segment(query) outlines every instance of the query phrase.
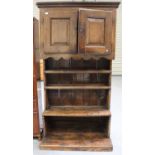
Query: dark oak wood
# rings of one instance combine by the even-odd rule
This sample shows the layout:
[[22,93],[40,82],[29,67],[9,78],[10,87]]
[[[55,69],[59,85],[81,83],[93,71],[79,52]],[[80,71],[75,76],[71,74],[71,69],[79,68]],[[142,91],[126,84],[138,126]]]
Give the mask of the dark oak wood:
[[44,72],[47,74],[70,74],[77,73],[75,74],[82,73],[87,73],[91,74],[92,72],[92,74],[97,73],[101,73],[106,74],[107,73],[111,73],[111,70],[45,70]]
[[34,55],[33,56],[33,137],[38,137],[39,139],[40,135],[39,120],[38,104],[38,100],[37,89],[37,81],[36,70],[37,72],[36,67],[36,65]]
[[[89,60],[87,59],[92,59],[92,58],[96,60],[100,60],[99,59],[104,57],[105,58],[108,60],[109,58],[109,60],[114,59],[115,54],[115,52],[113,52],[109,55],[110,54],[106,54],[102,55],[97,53],[91,53],[91,54],[89,53],[78,53],[78,50],[77,51],[78,54],[54,54],[56,53],[52,54],[52,58],[55,58],[53,59],[58,60],[62,58],[67,60],[72,58],[78,60],[82,59]],[[44,54],[43,53],[42,58],[45,59],[51,58],[51,54],[47,53],[48,54]],[[115,48],[114,46],[113,48]],[[114,55],[112,55],[113,53]]]
[[52,86],[56,84],[58,84],[58,86],[63,85],[70,85],[70,84],[74,86],[80,86],[81,84],[85,86],[84,87],[89,84],[90,84],[91,88],[94,84],[95,88],[97,85],[105,86],[109,86],[109,75],[110,77],[109,73],[79,73],[65,74],[67,73],[62,74],[58,73],[59,74],[46,74],[46,86]]
[[45,149],[62,150],[79,150],[104,151],[104,150],[108,151],[112,150],[112,146],[111,141],[107,134],[106,130],[108,129],[108,123],[109,117],[81,117],[52,117],[46,116],[48,117],[45,117],[47,129],[47,133],[46,135],[41,142],[40,147],[41,148]]
[[112,144],[110,138],[110,128],[111,116],[110,107],[111,85],[112,61],[115,56],[115,40],[116,18],[116,10],[120,3],[118,2],[38,2],[37,5],[40,9],[40,41],[39,45],[42,71],[41,72],[41,76],[44,81],[45,110],[43,114],[44,123],[43,138],[40,144],[41,149],[63,150],[98,151],[112,151]]
[[115,21],[116,15],[116,9],[120,2],[112,3],[107,3],[103,2],[99,3],[90,3],[92,2],[81,3],[77,2],[73,3],[67,2],[63,4],[62,2],[53,3],[47,2],[49,3],[36,3],[40,8],[40,52],[42,58],[46,58],[49,54],[52,54],[52,57],[61,57],[65,58],[74,57],[76,58],[81,57],[86,57],[86,53],[88,57],[93,57],[97,58],[99,56],[104,57],[108,59],[114,59],[115,53],[115,35],[116,19]]
[[97,133],[89,132],[78,132],[80,133],[74,132],[67,133],[65,132],[54,132],[49,135],[43,138],[43,139],[40,144],[40,148],[43,149],[61,150],[87,151],[112,151],[112,144],[110,139],[108,138],[104,138],[102,133],[95,132]]
[[[109,138],[108,133],[108,126],[110,117],[109,116],[103,117],[65,117],[57,116],[55,117],[47,116],[43,118],[45,119],[46,132],[46,135],[48,135],[53,132],[63,132],[70,133],[75,132],[73,133],[86,132],[93,132],[102,133],[104,139],[105,138]],[[60,135],[62,138],[63,140],[63,137],[64,136]]]
[[98,7],[113,8],[118,8],[118,7],[120,3],[121,2],[62,2],[64,1],[60,2],[54,1],[56,2],[38,2],[36,3],[38,7],[38,8],[42,8],[57,7],[82,7],[80,6],[85,7]]
[[69,84],[71,85],[67,84],[63,84],[59,85],[60,84],[54,84],[49,86],[45,86],[45,89],[52,89],[50,90],[55,89],[53,90],[58,89],[70,89],[68,90],[73,89],[110,89],[110,86],[106,86],[102,84],[91,84],[87,83],[89,84]]
[[83,116],[87,117],[102,116],[110,116],[111,114],[109,110],[105,110],[104,107],[100,106],[52,106],[51,108],[46,110],[43,112],[43,116],[58,116],[75,117],[85,117]]
[[40,131],[38,121],[39,123],[38,113],[37,112],[33,112],[33,137],[36,138],[40,138]]
[[37,80],[40,80],[40,60],[39,45],[39,21],[35,18],[33,18],[33,43],[34,55],[36,66],[36,72]]
[[105,107],[103,108],[107,110],[109,109],[108,100],[109,89],[77,89],[71,90],[73,89],[62,90],[58,89],[54,90],[49,89],[45,91],[46,93],[46,102],[47,104],[46,109],[51,108],[51,106],[100,106]]
[[80,9],[79,14],[79,33],[78,39],[79,49],[79,53],[88,53],[92,54],[96,53],[104,55],[110,54],[112,51],[112,42],[111,44],[112,36],[112,12],[110,11],[101,10],[89,9]]
[[44,25],[44,40],[43,44],[44,52],[47,53],[74,53],[76,52],[77,40],[77,11],[75,10],[64,10],[56,9],[54,10],[47,10],[47,12],[44,12],[44,19],[43,17]]
[[39,24],[37,19],[35,18],[33,18],[33,137],[35,137],[40,138],[40,134],[39,119],[38,101],[37,86],[37,79],[40,79],[39,74],[39,54],[38,47],[39,49],[38,41],[39,37],[38,39],[38,31],[39,33],[38,24]]

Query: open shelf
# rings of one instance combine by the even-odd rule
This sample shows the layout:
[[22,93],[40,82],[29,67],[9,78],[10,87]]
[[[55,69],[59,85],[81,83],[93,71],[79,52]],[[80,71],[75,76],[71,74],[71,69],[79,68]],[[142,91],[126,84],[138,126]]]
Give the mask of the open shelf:
[[44,64],[45,74],[45,93],[46,105],[44,113],[43,111],[44,125],[45,130],[43,138],[40,144],[40,149],[65,150],[78,150],[101,151],[112,151],[112,145],[111,141],[109,137],[109,127],[111,115],[109,108],[109,98],[111,86],[110,80],[111,72],[111,61],[102,58],[98,60],[91,59],[87,60],[83,59],[62,59],[56,60],[52,58],[46,59]]
[[109,89],[112,87],[108,86],[107,86],[103,84],[97,84],[99,83],[95,84],[90,84],[86,83],[88,84],[54,84],[46,86],[45,85],[45,89],[55,90],[56,89]]
[[40,148],[45,149],[49,149],[58,150],[56,149],[65,150],[84,150],[101,151],[105,150],[108,151],[112,150],[112,146],[108,131],[109,121],[109,117],[54,117],[46,116],[48,117],[44,117],[45,121],[46,131],[46,133],[40,144]]
[[43,149],[61,150],[71,150],[88,151],[111,151],[112,149],[112,144],[110,138],[105,138],[103,134],[98,132],[57,132],[53,131],[48,135],[43,138],[40,144],[40,148]]
[[111,70],[45,70],[45,73],[48,74],[71,74],[76,73],[74,74],[81,73],[85,73],[90,74],[97,73],[95,74],[99,73],[103,73],[101,74],[107,73],[111,73]]
[[66,90],[46,90],[46,105],[47,105],[46,109],[49,109],[54,106],[74,107],[76,106],[79,107],[87,106],[85,107],[94,107],[98,106],[102,107],[106,110],[110,109],[109,108],[108,103],[108,98],[109,90],[105,89],[95,90],[88,89],[88,90],[83,89],[77,90],[78,89],[71,90],[73,89],[70,89]]
[[87,60],[81,59],[76,59],[72,58],[68,59],[67,60],[62,58],[57,60],[56,60],[52,58],[48,58],[47,60],[46,58],[45,64],[45,68],[46,72],[48,70],[90,70],[88,69],[97,70],[101,70],[99,69],[106,70],[111,70],[111,61],[104,58],[100,58],[99,60],[91,59]]
[[109,110],[105,110],[104,107],[100,106],[52,106],[43,112],[43,116],[59,116],[78,117],[82,117],[82,116],[86,117],[89,116],[87,117],[102,116],[110,116],[111,114]]
[[108,73],[86,73],[82,72],[84,73],[73,73],[67,74],[69,73],[65,74],[67,73],[59,74],[60,73],[51,74],[46,74],[46,83],[45,83],[46,85],[59,84],[98,84],[107,85],[111,84],[109,82],[109,78],[110,74]]

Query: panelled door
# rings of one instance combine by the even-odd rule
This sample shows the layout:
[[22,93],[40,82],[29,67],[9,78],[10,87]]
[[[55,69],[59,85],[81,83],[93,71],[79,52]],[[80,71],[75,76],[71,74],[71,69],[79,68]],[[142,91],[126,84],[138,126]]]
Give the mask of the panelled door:
[[76,10],[68,9],[47,9],[47,11],[44,11],[43,16],[44,23],[43,34],[44,34],[43,38],[43,47],[44,53],[49,53],[53,54],[55,53],[57,54],[62,53],[60,54],[69,53],[73,53],[77,52],[77,14],[78,14]]
[[112,50],[112,43],[111,45],[112,39],[112,12],[108,11],[100,10],[84,9],[80,9],[79,12],[79,17],[78,36],[78,49],[79,53],[99,54],[105,54],[103,55],[110,54],[111,54]]

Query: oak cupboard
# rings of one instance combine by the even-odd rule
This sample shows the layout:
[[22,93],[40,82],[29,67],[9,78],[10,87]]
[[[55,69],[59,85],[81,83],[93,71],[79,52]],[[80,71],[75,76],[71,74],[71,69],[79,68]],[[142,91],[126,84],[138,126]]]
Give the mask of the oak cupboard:
[[[67,3],[61,3],[57,2],[54,6],[48,3],[38,3],[40,10],[40,51],[46,54],[75,54],[73,55],[80,54],[89,54],[104,55],[108,58],[114,58],[115,46],[115,27],[116,23],[115,19],[116,15],[116,8],[117,6],[114,2],[106,6],[102,3],[88,3],[84,5],[81,3],[73,2],[75,3],[69,6]],[[58,4],[57,6],[56,8],[56,4]]]
[[37,5],[40,10],[40,51],[43,62],[43,71],[45,103],[45,110],[43,113],[44,124],[43,137],[40,144],[40,149],[65,150],[102,151],[111,151],[113,147],[110,137],[110,124],[111,116],[110,107],[111,85],[112,59],[114,59],[115,53],[115,43],[116,9],[119,5],[119,2],[38,2]]

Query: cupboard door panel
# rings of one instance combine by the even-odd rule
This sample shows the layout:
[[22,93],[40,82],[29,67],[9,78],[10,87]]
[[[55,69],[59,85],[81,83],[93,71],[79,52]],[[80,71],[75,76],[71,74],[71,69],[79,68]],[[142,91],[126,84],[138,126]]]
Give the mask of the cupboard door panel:
[[44,44],[44,52],[47,53],[58,53],[56,54],[63,53],[75,53],[77,48],[77,11],[73,10],[62,10],[58,9],[60,10],[49,10],[44,12]]
[[111,46],[112,38],[112,12],[110,11],[98,10],[84,9],[80,9],[79,12],[79,34],[78,39],[79,45],[79,52],[85,53],[96,54],[110,54],[112,51],[112,44]]

